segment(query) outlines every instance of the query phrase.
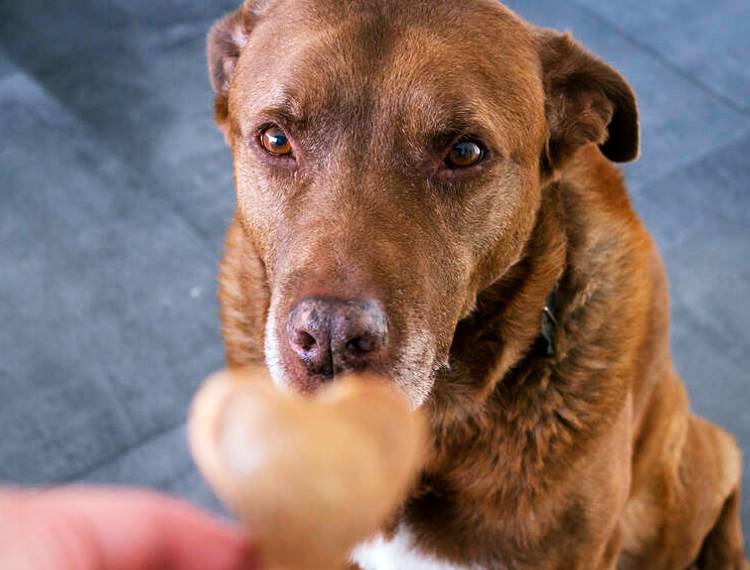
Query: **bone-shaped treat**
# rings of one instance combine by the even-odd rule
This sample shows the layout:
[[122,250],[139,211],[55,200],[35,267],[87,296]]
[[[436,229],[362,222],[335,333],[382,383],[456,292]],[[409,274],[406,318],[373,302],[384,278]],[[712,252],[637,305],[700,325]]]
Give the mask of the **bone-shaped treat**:
[[334,570],[345,567],[351,549],[378,529],[400,504],[424,461],[426,427],[423,416],[410,410],[407,400],[384,379],[366,373],[335,380],[311,398],[282,393],[273,387],[265,368],[257,368],[221,372],[208,379],[194,399],[189,424],[190,444],[196,463],[216,493],[243,522],[258,547],[265,570]]

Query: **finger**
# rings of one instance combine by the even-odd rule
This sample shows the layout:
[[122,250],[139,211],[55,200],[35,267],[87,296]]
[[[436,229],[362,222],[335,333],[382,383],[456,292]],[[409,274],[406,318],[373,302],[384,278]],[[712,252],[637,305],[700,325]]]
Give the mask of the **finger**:
[[119,489],[66,488],[47,491],[29,496],[25,494],[10,500],[9,509],[13,514],[17,539],[10,550],[22,553],[13,566],[5,565],[0,554],[0,567],[36,570],[63,570],[67,568],[86,570],[237,570],[241,568],[254,568],[252,546],[241,531],[206,514],[178,500],[146,491]]

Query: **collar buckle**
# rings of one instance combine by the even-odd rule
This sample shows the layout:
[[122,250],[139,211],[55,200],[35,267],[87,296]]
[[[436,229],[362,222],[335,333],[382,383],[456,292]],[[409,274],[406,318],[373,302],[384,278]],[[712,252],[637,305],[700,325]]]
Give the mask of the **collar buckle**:
[[556,301],[557,287],[555,286],[547,298],[543,309],[541,323],[541,334],[546,343],[546,354],[549,358],[556,355],[556,345],[557,321],[554,315],[556,307]]

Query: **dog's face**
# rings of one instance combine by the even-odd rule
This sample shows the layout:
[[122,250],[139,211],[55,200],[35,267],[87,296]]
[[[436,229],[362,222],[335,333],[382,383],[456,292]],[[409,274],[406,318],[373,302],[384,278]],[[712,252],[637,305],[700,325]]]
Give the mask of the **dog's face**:
[[[637,149],[637,130],[622,113],[636,114],[631,92],[615,72],[583,52],[569,38],[531,28],[492,0],[471,2],[340,2],[329,0],[250,2],[215,25],[209,37],[209,66],[217,96],[217,121],[224,130],[234,155],[238,218],[264,269],[269,295],[264,341],[267,363],[277,384],[308,391],[342,371],[367,368],[389,375],[418,406],[429,395],[437,370],[447,365],[456,324],[473,310],[478,292],[501,277],[521,257],[532,230],[544,187],[579,145],[596,141],[612,159],[630,159]],[[598,76],[588,85],[585,73]]]

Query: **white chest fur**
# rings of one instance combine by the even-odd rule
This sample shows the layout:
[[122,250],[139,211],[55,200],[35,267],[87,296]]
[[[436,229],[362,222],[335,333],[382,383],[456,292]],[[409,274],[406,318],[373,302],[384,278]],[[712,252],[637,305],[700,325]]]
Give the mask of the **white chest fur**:
[[420,551],[415,545],[411,533],[406,529],[400,528],[391,540],[386,540],[380,536],[358,546],[352,554],[352,560],[363,570],[482,570],[477,567],[462,566],[441,560]]

